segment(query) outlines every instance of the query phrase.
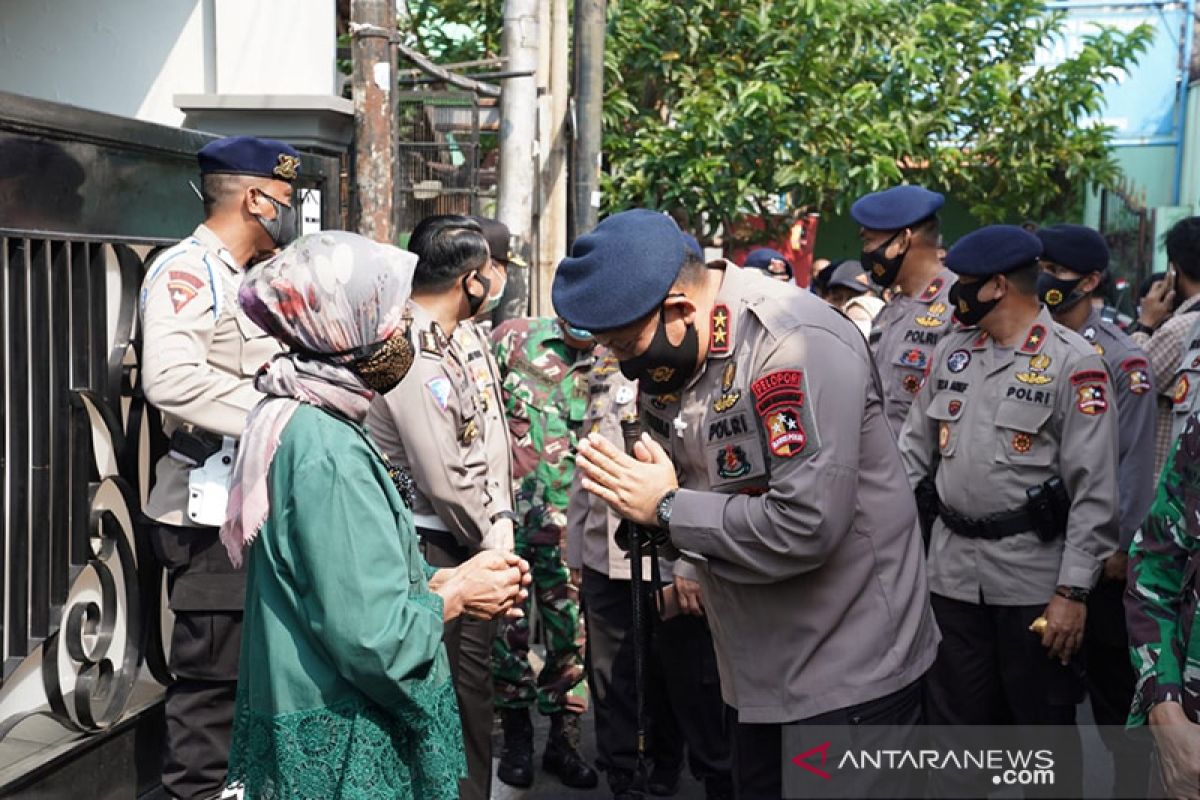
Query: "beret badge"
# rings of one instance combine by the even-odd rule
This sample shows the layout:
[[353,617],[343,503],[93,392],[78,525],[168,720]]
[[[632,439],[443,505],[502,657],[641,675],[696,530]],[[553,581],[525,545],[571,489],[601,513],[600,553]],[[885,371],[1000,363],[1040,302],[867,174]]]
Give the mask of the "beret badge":
[[280,153],[278,157],[278,161],[273,170],[274,175],[286,181],[291,181],[296,179],[300,162],[300,158],[284,153]]

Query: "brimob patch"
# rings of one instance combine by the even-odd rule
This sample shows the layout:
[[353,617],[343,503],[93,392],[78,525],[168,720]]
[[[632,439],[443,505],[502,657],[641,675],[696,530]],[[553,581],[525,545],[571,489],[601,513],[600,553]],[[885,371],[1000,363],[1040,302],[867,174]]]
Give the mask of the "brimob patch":
[[803,451],[807,443],[807,435],[800,421],[800,413],[798,408],[784,407],[777,407],[765,419],[767,429],[769,446],[772,453],[779,457],[790,458]]
[[959,349],[949,354],[946,361],[947,369],[953,373],[960,373],[965,370],[970,363],[971,359],[971,354],[968,350]]
[[1152,387],[1148,372],[1143,369],[1136,369],[1128,372],[1129,384],[1129,389],[1131,393],[1138,395],[1144,394],[1150,391]]
[[1106,413],[1108,406],[1103,385],[1098,384],[1082,385],[1077,390],[1077,410],[1086,415],[1095,416]]

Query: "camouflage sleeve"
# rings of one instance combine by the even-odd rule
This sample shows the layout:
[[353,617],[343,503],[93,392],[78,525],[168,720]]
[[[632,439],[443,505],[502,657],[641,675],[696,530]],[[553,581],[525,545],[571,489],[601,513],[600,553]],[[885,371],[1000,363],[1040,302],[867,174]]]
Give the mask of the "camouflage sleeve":
[[1186,654],[1182,652],[1180,615],[1184,604],[1185,576],[1188,561],[1196,548],[1196,539],[1187,532],[1184,497],[1198,487],[1184,486],[1184,474],[1193,475],[1199,461],[1200,447],[1186,447],[1185,438],[1195,445],[1200,445],[1200,424],[1194,415],[1164,468],[1150,516],[1135,536],[1130,549],[1129,581],[1125,601],[1132,664],[1137,675],[1136,691],[1128,722],[1130,726],[1146,724],[1150,710],[1158,703],[1170,701],[1182,702],[1183,666]]

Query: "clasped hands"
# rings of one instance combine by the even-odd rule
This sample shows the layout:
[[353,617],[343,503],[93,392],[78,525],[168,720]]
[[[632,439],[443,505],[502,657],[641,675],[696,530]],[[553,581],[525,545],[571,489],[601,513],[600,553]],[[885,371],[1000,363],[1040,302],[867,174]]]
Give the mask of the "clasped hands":
[[463,614],[478,619],[490,619],[503,615],[513,618],[524,616],[520,605],[528,596],[527,588],[531,581],[529,563],[510,551],[484,550],[457,567],[439,570],[430,581],[430,589],[443,598],[443,615],[446,622]]
[[678,487],[675,469],[664,449],[644,433],[634,447],[634,457],[629,456],[607,439],[593,432],[579,442],[575,466],[583,472],[582,485],[585,490],[603,500],[622,518],[647,526],[657,526],[657,506],[664,494]]

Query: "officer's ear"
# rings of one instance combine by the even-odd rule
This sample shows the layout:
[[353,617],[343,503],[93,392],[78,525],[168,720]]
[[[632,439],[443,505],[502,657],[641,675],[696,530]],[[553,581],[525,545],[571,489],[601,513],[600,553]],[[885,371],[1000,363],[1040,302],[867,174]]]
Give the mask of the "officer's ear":
[[685,325],[691,325],[695,323],[697,316],[697,308],[694,302],[685,294],[681,292],[673,292],[666,297],[663,302],[663,307],[666,312],[666,321],[669,322],[675,319],[682,319]]
[[1090,293],[1096,290],[1101,284],[1103,276],[1101,272],[1093,272],[1084,277],[1078,288],[1081,293]]

